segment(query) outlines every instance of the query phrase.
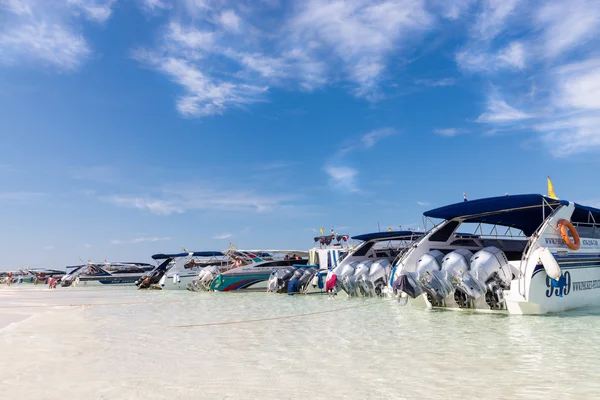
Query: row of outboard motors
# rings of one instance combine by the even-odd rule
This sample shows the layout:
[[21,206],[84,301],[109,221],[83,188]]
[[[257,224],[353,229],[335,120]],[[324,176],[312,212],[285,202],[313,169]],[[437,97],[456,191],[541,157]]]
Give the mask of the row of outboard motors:
[[192,282],[188,284],[188,290],[193,291],[209,291],[212,283],[215,278],[220,274],[219,266],[215,265],[209,265],[201,270],[198,275]]
[[333,294],[343,291],[350,297],[360,296],[369,297],[380,297],[385,295],[387,285],[392,269],[391,262],[387,259],[378,259],[374,260],[357,261],[347,264],[343,264],[332,270],[327,279],[327,291]]
[[504,252],[498,248],[491,246],[474,253],[466,249],[458,249],[445,255],[441,251],[431,250],[419,259],[414,272],[403,272],[393,281],[392,286],[394,294],[402,292],[413,298],[426,294],[428,301],[435,307],[457,306],[461,308],[480,308],[482,300],[492,309],[505,309],[503,290],[509,289],[511,281],[516,277]]
[[325,286],[324,282],[327,272],[323,271],[319,271],[316,267],[306,266],[291,266],[279,269],[272,272],[267,285],[267,292],[284,293],[291,295],[301,293],[306,293],[312,290],[324,290]]

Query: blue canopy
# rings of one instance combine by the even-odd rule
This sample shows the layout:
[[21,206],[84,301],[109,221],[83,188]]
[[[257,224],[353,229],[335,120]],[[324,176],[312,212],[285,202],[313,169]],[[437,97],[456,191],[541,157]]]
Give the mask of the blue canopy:
[[[151,257],[155,260],[171,258],[177,258],[186,257],[190,255],[189,251],[184,253],[166,254],[156,254]],[[217,251],[202,251],[198,252],[193,252],[191,256],[198,257],[211,257],[224,256],[223,252]]]
[[364,234],[351,237],[356,240],[367,241],[377,239],[390,239],[404,237],[417,236],[421,236],[424,234],[420,232],[408,231],[387,231],[383,232],[379,232]]
[[600,223],[600,210],[592,207],[582,205],[575,203],[575,210],[571,218],[572,223],[573,222],[590,223],[594,222],[596,223]]
[[569,205],[566,200],[557,200],[538,194],[526,194],[524,195],[516,195],[493,197],[462,202],[427,211],[423,214],[427,217],[449,220],[460,217],[464,218],[462,222],[484,223],[516,228],[521,230],[525,235],[529,236],[534,233],[544,220],[544,216],[548,217],[552,211],[551,206],[555,208],[560,205]]

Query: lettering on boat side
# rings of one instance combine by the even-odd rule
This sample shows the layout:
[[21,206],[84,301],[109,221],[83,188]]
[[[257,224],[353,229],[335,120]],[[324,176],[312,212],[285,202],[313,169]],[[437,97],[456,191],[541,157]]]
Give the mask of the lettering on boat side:
[[[546,245],[563,246],[567,246],[562,238],[557,238],[547,237],[544,239]],[[582,239],[581,242],[581,246],[586,247],[600,247],[600,241],[596,239]]]
[[571,279],[570,272],[566,271],[557,281],[547,276],[546,277],[546,284],[547,288],[546,293],[546,297],[550,298],[554,295],[557,297],[561,297],[566,296],[570,293],[571,289]]
[[545,296],[549,298],[553,296],[560,297],[568,296],[571,291],[577,292],[582,291],[600,289],[600,279],[593,280],[572,282],[571,279],[570,272],[566,271],[557,281],[549,277],[546,277],[546,284],[547,288]]
[[581,291],[586,290],[599,289],[600,287],[600,280],[591,280],[589,281],[573,282],[572,287],[574,291]]

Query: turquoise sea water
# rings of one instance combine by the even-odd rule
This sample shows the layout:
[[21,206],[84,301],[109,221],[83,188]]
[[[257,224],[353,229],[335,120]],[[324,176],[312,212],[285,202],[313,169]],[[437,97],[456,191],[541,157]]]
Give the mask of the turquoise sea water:
[[[399,306],[395,301],[376,299],[348,299],[256,293],[210,293],[138,291],[133,288],[61,288],[51,291],[31,286],[0,288],[0,377],[2,399],[330,399],[334,398],[355,399],[591,399],[600,397],[600,332],[600,308],[549,316],[509,316],[446,311],[428,311]],[[214,323],[228,323],[219,325],[187,326]]]

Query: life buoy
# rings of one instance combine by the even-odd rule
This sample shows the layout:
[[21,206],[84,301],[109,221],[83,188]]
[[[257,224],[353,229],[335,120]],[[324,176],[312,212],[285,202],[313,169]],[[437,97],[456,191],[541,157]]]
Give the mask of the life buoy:
[[[578,250],[580,247],[580,238],[578,233],[575,228],[571,222],[565,219],[558,220],[558,228],[560,231],[561,236],[563,240],[568,247],[573,250]],[[572,242],[567,232],[570,231],[573,238]]]

